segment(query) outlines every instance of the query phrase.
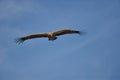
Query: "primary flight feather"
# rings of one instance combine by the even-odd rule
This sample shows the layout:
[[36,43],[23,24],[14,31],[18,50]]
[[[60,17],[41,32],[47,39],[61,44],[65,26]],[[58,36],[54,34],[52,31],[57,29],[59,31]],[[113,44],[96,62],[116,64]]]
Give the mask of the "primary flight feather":
[[23,42],[29,39],[40,38],[44,37],[49,38],[47,39],[52,41],[57,39],[57,35],[58,36],[66,34],[74,34],[72,33],[80,34],[80,31],[67,29],[63,29],[65,30],[54,31],[56,32],[50,32],[38,34],[34,34],[23,37],[17,39],[16,41],[19,43]]

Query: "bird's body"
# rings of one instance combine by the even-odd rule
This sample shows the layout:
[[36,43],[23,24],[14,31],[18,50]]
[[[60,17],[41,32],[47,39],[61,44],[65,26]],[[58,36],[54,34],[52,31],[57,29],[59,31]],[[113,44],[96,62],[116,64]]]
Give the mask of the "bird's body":
[[57,35],[58,36],[66,34],[71,34],[75,33],[80,34],[80,31],[67,29],[63,29],[65,30],[54,31],[56,32],[50,32],[38,34],[34,34],[23,37],[17,39],[17,42],[20,43],[25,41],[25,40],[37,38],[47,37],[48,39],[48,40],[52,41],[57,39]]
[[57,39],[57,37],[52,33],[54,32],[49,32],[47,33],[48,35],[48,40],[52,40],[50,41]]

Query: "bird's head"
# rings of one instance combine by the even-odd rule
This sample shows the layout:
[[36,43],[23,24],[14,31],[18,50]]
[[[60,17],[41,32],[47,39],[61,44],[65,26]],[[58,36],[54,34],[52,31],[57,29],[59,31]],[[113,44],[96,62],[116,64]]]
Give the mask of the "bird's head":
[[53,32],[48,32],[48,35],[52,36],[53,34]]

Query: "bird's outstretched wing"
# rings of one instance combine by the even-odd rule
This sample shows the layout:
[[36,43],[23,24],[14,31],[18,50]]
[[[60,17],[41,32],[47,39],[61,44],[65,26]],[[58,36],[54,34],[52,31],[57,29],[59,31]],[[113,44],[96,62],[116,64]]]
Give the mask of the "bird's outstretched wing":
[[47,33],[44,33],[40,34],[34,34],[23,37],[16,39],[17,44],[18,43],[21,43],[25,41],[26,40],[31,39],[44,37],[48,37],[48,34]]
[[60,30],[53,33],[55,36],[58,36],[66,34],[74,34],[72,33],[80,34],[80,31],[67,29],[63,29],[65,30]]

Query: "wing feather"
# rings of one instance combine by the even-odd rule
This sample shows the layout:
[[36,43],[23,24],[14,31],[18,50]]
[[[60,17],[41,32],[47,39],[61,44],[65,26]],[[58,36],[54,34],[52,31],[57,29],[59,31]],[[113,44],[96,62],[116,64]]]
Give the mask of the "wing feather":
[[53,33],[55,36],[58,36],[66,34],[71,34],[75,33],[80,34],[80,31],[67,29],[63,29],[65,30],[60,30]]
[[17,44],[18,43],[21,43],[25,41],[25,40],[37,38],[48,37],[48,34],[47,33],[43,33],[41,34],[34,34],[23,37],[16,39]]

